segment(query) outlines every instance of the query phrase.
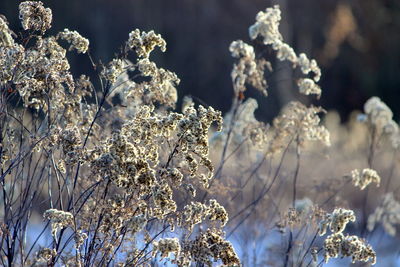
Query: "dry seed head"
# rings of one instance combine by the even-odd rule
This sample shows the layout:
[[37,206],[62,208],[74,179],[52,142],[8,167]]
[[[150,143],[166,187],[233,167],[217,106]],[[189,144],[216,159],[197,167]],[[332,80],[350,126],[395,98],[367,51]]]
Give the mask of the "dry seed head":
[[2,17],[0,17],[0,46],[3,50],[6,47],[10,47],[14,46],[14,39],[13,39],[11,30],[9,29],[7,21]]
[[207,231],[199,234],[196,239],[187,243],[184,248],[184,252],[190,253],[190,258],[196,262],[203,263],[210,267],[211,267],[213,262],[221,260],[224,266],[241,266],[240,261],[231,243],[223,238],[224,233],[215,229],[207,229]]
[[123,60],[119,59],[114,59],[109,63],[107,68],[103,69],[102,74],[106,79],[112,83],[114,83],[117,79],[124,71],[123,69],[124,65]]
[[[8,82],[12,80],[17,81],[20,77],[19,73],[20,72],[16,71],[16,67],[23,62],[25,49],[21,45],[15,44],[11,46],[6,46],[0,43],[0,66],[2,70],[0,73],[0,85],[6,84]],[[2,34],[0,31],[0,35]],[[2,36],[5,38],[7,37]]]
[[320,120],[318,113],[325,111],[318,107],[307,107],[299,102],[290,102],[282,111],[280,115],[274,119],[274,127],[276,132],[270,148],[272,154],[282,150],[291,138],[298,137],[301,146],[306,141],[321,141],[325,146],[330,146],[330,135],[328,130],[324,126],[320,125]]
[[178,238],[165,238],[154,242],[153,245],[153,254],[159,252],[161,253],[161,257],[169,257],[169,253],[173,253],[175,254],[175,258],[178,258],[179,254],[180,254],[181,248]]
[[331,232],[336,234],[338,233],[342,233],[346,226],[348,222],[355,222],[356,218],[353,211],[340,208],[338,208],[333,211],[333,213],[327,215],[326,218],[321,221],[319,225],[319,235],[321,236],[326,234],[326,231],[328,227],[331,231]]
[[305,79],[299,79],[298,82],[299,92],[305,95],[316,94],[314,95],[320,96],[322,91],[321,90],[320,86],[315,83],[314,80],[307,78],[303,78]]
[[317,63],[314,59],[310,60],[308,58],[304,53],[300,53],[297,60],[297,64],[300,68],[303,73],[303,74],[307,75],[311,72],[315,73],[314,74],[313,80],[317,83],[320,79],[321,75],[321,71],[317,64]]
[[[292,47],[283,41],[282,36],[279,31],[279,26],[281,18],[281,12],[279,6],[275,5],[274,7],[265,9],[265,12],[261,11],[256,15],[256,23],[249,28],[249,34],[251,39],[254,40],[260,36],[263,40],[264,45],[271,45],[272,49],[277,52],[276,57],[281,61],[288,61],[292,63],[293,67],[299,67],[304,75],[308,75],[311,71],[314,74],[313,81],[318,82],[321,76],[321,71],[314,59],[309,60],[303,52],[298,57],[297,55]],[[321,89],[314,83],[312,83],[308,80],[299,82],[300,92],[307,95],[314,94],[320,97]]]
[[69,50],[76,49],[78,53],[86,53],[89,47],[89,40],[83,37],[76,31],[71,31],[68,29],[64,29],[64,31],[59,33],[57,37],[62,39],[65,40],[70,43],[70,45]]
[[43,215],[44,218],[47,219],[51,221],[52,234],[55,238],[58,230],[61,229],[65,228],[69,226],[72,226],[73,222],[73,215],[69,212],[67,212],[55,209],[48,209]]
[[139,231],[143,230],[147,223],[147,220],[145,216],[143,215],[139,215],[131,218],[127,223],[127,228],[133,232],[134,233],[141,232]]
[[19,8],[19,16],[24,30],[32,30],[44,32],[51,28],[52,18],[52,12],[50,8],[44,8],[42,1],[26,1],[20,3]]
[[217,220],[221,222],[222,226],[225,226],[228,221],[228,215],[224,207],[218,203],[215,199],[210,199],[209,202],[209,208],[208,206],[209,212],[209,219],[212,220]]
[[340,208],[339,209],[335,209],[333,213],[331,215],[330,230],[334,233],[342,233],[345,228],[348,222],[355,222],[356,218],[353,211]]
[[359,261],[366,262],[371,261],[373,266],[376,262],[376,254],[372,247],[368,244],[362,239],[357,236],[351,236],[347,235],[345,236],[341,233],[334,233],[329,236],[325,239],[323,248],[325,252],[324,255],[325,263],[329,263],[328,262],[330,258],[345,257],[352,257],[352,263]]
[[37,261],[41,263],[50,263],[53,258],[57,255],[57,253],[55,249],[46,248],[42,248],[37,252],[36,257]]
[[179,225],[184,226],[190,230],[192,230],[195,225],[199,224],[207,218],[212,221],[217,221],[221,222],[221,226],[225,226],[228,221],[228,215],[224,207],[218,203],[215,199],[210,199],[208,205],[198,202],[192,202],[184,207],[184,209],[179,219]]
[[383,102],[377,97],[371,97],[364,105],[364,111],[367,116],[368,120],[370,124],[375,126],[378,130],[383,130],[387,127],[392,128],[391,126],[393,123],[393,114],[390,108]]
[[352,182],[354,186],[358,187],[362,190],[363,190],[371,183],[375,183],[377,187],[379,187],[381,179],[377,172],[374,170],[367,168],[362,170],[361,175],[358,169],[353,170],[351,173]]
[[150,53],[153,51],[156,46],[160,47],[161,51],[166,52],[166,44],[165,40],[160,36],[162,35],[157,34],[153,31],[146,32],[142,32],[138,29],[136,29],[129,34],[129,38],[126,44],[128,48],[135,51],[139,57],[144,58],[148,58]]
[[398,124],[393,120],[393,113],[389,107],[382,101],[377,97],[372,97],[364,104],[364,112],[366,113],[359,116],[359,120],[367,123],[375,128],[379,133],[383,133],[388,135],[391,142],[393,148],[397,149],[400,144],[400,132]]
[[82,232],[82,230],[78,230],[75,234],[74,238],[75,240],[75,246],[77,250],[82,246],[84,242],[88,237],[86,233]]
[[263,43],[266,45],[270,45],[274,44],[278,40],[282,40],[282,36],[279,31],[279,25],[281,18],[281,12],[279,7],[280,6],[276,5],[271,8],[267,8],[265,12],[261,11],[256,15],[256,23],[249,28],[249,35],[252,40],[256,39],[260,35],[263,39]]
[[232,42],[229,48],[231,54],[234,58],[238,58],[238,62],[234,64],[231,74],[232,81],[234,86],[234,93],[238,96],[246,90],[246,83],[252,86],[258,90],[266,96],[267,96],[267,82],[264,77],[264,73],[265,67],[270,68],[270,63],[262,59],[260,60],[256,60],[255,57],[254,49],[251,45],[247,44],[240,40]]
[[237,58],[242,58],[242,57],[255,60],[255,54],[253,46],[250,45],[245,43],[241,40],[236,40],[238,41],[233,41],[230,45],[229,50],[231,53],[232,57]]
[[388,193],[383,196],[381,204],[377,207],[373,213],[368,217],[368,222],[367,227],[369,231],[373,230],[376,224],[381,223],[384,229],[389,235],[394,236],[396,235],[396,226],[400,224],[400,203],[394,197],[393,193]]
[[273,45],[273,49],[274,47],[276,51],[277,49],[277,58],[281,61],[287,61],[295,63],[297,62],[297,56],[293,48],[291,47],[287,44],[277,40]]

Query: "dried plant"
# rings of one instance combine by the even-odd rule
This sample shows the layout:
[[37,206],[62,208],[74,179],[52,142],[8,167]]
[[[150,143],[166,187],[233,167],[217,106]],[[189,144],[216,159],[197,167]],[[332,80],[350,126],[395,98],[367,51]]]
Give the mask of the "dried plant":
[[[371,233],[379,222],[390,235],[396,235],[395,225],[399,224],[397,195],[399,190],[389,191],[397,181],[390,180],[396,171],[399,131],[389,107],[376,97],[369,99],[358,121],[347,128],[329,120],[335,117],[320,107],[294,101],[287,104],[271,124],[258,120],[254,114],[260,103],[244,94],[253,88],[267,97],[267,74],[274,72],[274,61],[266,58],[265,53],[279,61],[289,62],[294,71],[293,84],[301,94],[319,99],[322,94],[320,85],[321,71],[316,61],[285,43],[279,29],[282,14],[278,5],[257,13],[255,24],[249,28],[249,43],[236,39],[228,49],[236,61],[231,72],[233,95],[231,110],[223,118],[222,113],[209,106],[195,104],[191,98],[185,96],[180,113],[176,108],[180,80],[175,73],[159,67],[150,59],[154,48],[166,52],[166,41],[153,31],[133,30],[117,55],[108,64],[102,64],[91,56],[91,42],[76,31],[65,29],[52,37],[45,32],[51,28],[52,12],[39,1],[20,2],[19,10],[23,31],[16,36],[4,18],[0,16],[0,180],[1,192],[0,261],[2,266],[152,266],[166,264],[181,266],[249,266],[266,265],[303,266],[322,264],[331,258],[351,257],[352,262],[377,262],[380,256],[368,243],[367,228]],[[65,43],[84,60],[90,62],[96,75],[75,77],[71,72]],[[240,257],[249,253],[238,249],[240,241],[249,241],[271,253],[263,259]],[[381,204],[367,201],[380,194],[385,195]],[[353,170],[347,180],[341,179],[341,172]],[[385,165],[388,151],[394,151],[389,166]],[[233,240],[241,232],[248,236],[237,242]],[[346,191],[348,182],[353,182],[352,194]],[[385,185],[369,191],[371,183]],[[356,222],[356,211],[363,211],[360,221]],[[333,151],[332,158],[323,160],[328,151]],[[352,143],[353,137],[364,138],[356,144]],[[359,161],[347,159],[359,155]],[[372,206],[377,209],[367,217]],[[326,114],[324,124],[320,114]],[[318,263],[319,254],[325,258]],[[322,239],[328,230],[332,233]]]

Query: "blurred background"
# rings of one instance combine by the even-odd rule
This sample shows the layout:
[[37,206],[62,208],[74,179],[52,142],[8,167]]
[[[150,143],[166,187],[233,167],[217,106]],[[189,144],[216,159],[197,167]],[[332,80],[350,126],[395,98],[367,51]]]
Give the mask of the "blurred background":
[[[76,0],[60,1],[48,0],[42,2],[53,10],[53,27],[50,33],[54,34],[66,28],[77,31],[90,40],[90,48],[95,59],[107,63],[127,40],[129,32],[136,28],[147,31],[153,29],[167,40],[167,53],[156,52],[152,59],[159,65],[176,73],[182,79],[178,91],[180,99],[185,95],[191,95],[197,100],[208,104],[225,112],[229,110],[231,104],[232,92],[230,73],[234,61],[231,57],[228,48],[231,41],[239,39],[250,42],[247,30],[250,25],[254,23],[257,12],[278,3],[283,11],[281,27],[286,42],[292,45],[297,53],[304,52],[318,61],[322,69],[322,78],[320,84],[323,90],[322,99],[316,103],[327,109],[335,109],[339,111],[342,121],[346,121],[350,112],[355,109],[362,109],[364,103],[370,96],[377,95],[391,107],[397,120],[399,119],[400,81],[400,0],[354,0],[350,1],[330,0],[278,0],[274,1],[262,0],[107,0]],[[270,97],[266,99],[250,90],[246,96],[259,98],[260,108],[257,115],[262,119],[268,120],[274,117],[285,103],[298,97],[291,76],[291,67],[285,64],[275,63],[275,72],[268,77]],[[1,0],[0,5],[0,13],[6,16],[10,23],[10,27],[17,33],[21,28],[18,18],[18,1],[10,0]],[[88,73],[91,69],[89,59],[85,56],[69,53],[74,74]]]

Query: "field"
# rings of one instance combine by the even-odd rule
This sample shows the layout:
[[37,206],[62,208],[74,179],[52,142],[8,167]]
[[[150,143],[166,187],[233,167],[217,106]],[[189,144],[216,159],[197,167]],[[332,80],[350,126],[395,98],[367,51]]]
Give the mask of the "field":
[[[227,49],[232,56],[230,106],[228,112],[221,112],[192,94],[181,95],[179,89],[180,79],[176,73],[161,67],[152,59],[154,53],[168,53],[166,37],[152,30],[134,29],[126,34],[126,39],[111,61],[105,63],[90,52],[96,45],[77,31],[66,28],[55,34],[50,34],[54,17],[51,9],[39,1],[19,2],[20,30],[12,29],[5,16],[0,17],[0,266],[299,266],[400,266],[400,243],[397,231],[400,223],[399,128],[391,108],[376,96],[370,95],[360,111],[354,110],[345,123],[334,109],[326,111],[321,104],[324,94],[320,81],[323,71],[316,59],[292,47],[281,32],[284,13],[278,4],[259,11],[242,40],[233,40]],[[269,80],[281,76],[282,67],[292,75],[287,83],[297,99],[286,102],[274,119],[260,118],[256,111],[265,106],[276,84]],[[84,74],[77,74],[69,60],[70,55],[91,67]]]

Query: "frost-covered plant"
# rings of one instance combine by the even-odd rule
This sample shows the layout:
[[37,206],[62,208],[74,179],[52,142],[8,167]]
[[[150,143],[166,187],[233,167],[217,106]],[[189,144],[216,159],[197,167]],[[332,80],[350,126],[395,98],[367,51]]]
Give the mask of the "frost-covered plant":
[[65,228],[68,226],[72,226],[73,222],[73,216],[70,212],[66,212],[54,209],[49,209],[44,213],[43,217],[46,219],[50,220],[51,224],[52,232],[52,234],[55,238],[57,235],[57,231],[61,229]]
[[334,210],[333,213],[327,215],[325,219],[320,222],[319,230],[319,234],[320,236],[325,235],[328,227],[333,233],[342,233],[346,226],[348,222],[355,222],[356,218],[353,211],[340,208]]
[[320,226],[319,235],[325,235],[328,226],[332,233],[325,238],[323,247],[324,249],[324,257],[326,264],[330,258],[344,257],[352,257],[352,263],[359,261],[367,262],[371,261],[372,265],[376,263],[376,254],[370,245],[366,243],[366,241],[359,237],[354,235],[353,236],[345,235],[342,233],[349,222],[354,222],[356,218],[353,211],[339,208],[334,210],[333,213],[327,215],[325,219],[320,222]]
[[360,188],[362,190],[364,190],[370,183],[374,183],[379,187],[381,179],[377,172],[374,170],[367,168],[361,171],[361,172],[357,169],[353,170],[351,173],[351,177],[353,185]]
[[324,245],[325,254],[324,256],[326,264],[330,258],[345,257],[352,257],[352,263],[356,263],[358,261],[367,262],[371,261],[372,266],[376,263],[376,253],[369,244],[366,244],[364,240],[357,236],[353,235],[352,236],[346,235],[346,236],[341,233],[337,233],[329,235],[325,240]]
[[[346,226],[356,221],[355,212],[349,209],[335,209],[330,215],[323,211],[334,204],[353,205],[353,196],[344,197],[345,185],[338,187],[330,172],[328,157],[354,157],[348,150],[335,150],[328,156],[327,147],[338,148],[319,114],[326,112],[323,108],[294,101],[288,103],[270,124],[258,120],[254,114],[261,102],[247,97],[247,90],[253,88],[267,97],[268,82],[266,73],[274,73],[274,61],[268,62],[266,55],[288,63],[302,76],[294,79],[293,84],[303,95],[321,97],[322,91],[318,83],[322,74],[317,62],[285,43],[279,29],[282,14],[278,5],[257,13],[255,24],[249,28],[250,43],[238,40],[231,43],[229,50],[235,61],[231,74],[233,89],[232,107],[223,120],[222,113],[209,106],[195,104],[191,97],[184,98],[181,112],[175,109],[178,98],[177,87],[180,81],[176,74],[159,66],[151,59],[154,49],[166,50],[166,42],[159,33],[135,29],[129,34],[121,52],[104,65],[91,58],[89,40],[69,28],[52,36],[47,34],[52,22],[51,10],[38,1],[25,1],[20,4],[20,17],[24,33],[15,35],[5,19],[0,16],[0,127],[1,141],[0,152],[1,170],[0,175],[2,218],[0,226],[0,264],[6,266],[45,264],[49,266],[141,266],[171,263],[179,266],[246,265],[231,242],[233,236],[249,241],[257,251],[256,236],[272,242],[267,235],[278,229],[281,237],[280,249],[268,254],[288,266],[306,266],[307,259],[317,265],[318,254],[323,253],[325,261],[337,257],[352,257],[352,261],[376,261],[376,253],[361,236],[344,234]],[[389,135],[394,147],[398,147],[399,132],[390,110],[380,99],[372,98],[365,104],[362,130],[371,134],[371,151],[375,151],[383,136]],[[397,203],[389,193],[368,221],[368,229],[372,230],[379,221],[389,234],[395,234]],[[98,82],[92,84],[89,76],[75,77],[70,69],[67,51],[63,45],[92,63]],[[390,185],[371,168],[374,153],[370,153],[368,169],[352,171],[352,183],[362,190],[372,183]],[[44,218],[43,230],[39,235],[33,234],[33,243],[27,236],[35,217]],[[330,234],[325,238],[321,249],[318,234],[325,235],[329,228]],[[51,237],[44,246],[38,244],[44,234]],[[248,266],[269,265],[266,261]],[[355,228],[363,231],[362,220]]]
[[58,38],[65,40],[70,43],[70,47],[69,50],[76,49],[78,53],[86,53],[88,49],[89,45],[89,40],[83,37],[76,31],[71,31],[68,29],[64,29],[64,31],[58,34]]
[[373,231],[376,225],[379,223],[383,226],[384,229],[389,235],[394,236],[396,235],[396,226],[400,224],[400,203],[395,198],[392,192],[384,195],[382,198],[381,204],[377,207],[373,213],[369,215],[368,220],[368,227],[367,225],[369,231]]
[[249,28],[249,35],[252,40],[254,40],[260,37],[264,45],[270,46],[276,53],[277,59],[281,61],[288,61],[292,63],[293,67],[299,67],[303,74],[306,75],[313,73],[313,78],[299,78],[298,83],[300,93],[307,95],[313,94],[319,96],[321,95],[321,88],[316,84],[320,79],[321,75],[321,71],[314,59],[309,59],[303,52],[297,55],[293,48],[289,44],[285,43],[279,29],[281,18],[281,12],[279,6],[275,4],[275,6],[259,12],[256,17],[256,23]]
[[[4,18],[0,17],[0,64],[2,71],[0,75],[0,105],[5,115],[0,117],[1,142],[0,146],[2,197],[4,231],[0,242],[2,266],[11,266],[38,262],[54,266],[60,265],[73,266],[122,264],[128,266],[141,266],[158,257],[156,252],[161,252],[161,257],[169,257],[170,252],[174,252],[176,262],[201,262],[187,244],[194,241],[190,234],[203,235],[201,228],[210,224],[214,229],[208,233],[216,238],[210,243],[210,256],[227,264],[238,260],[231,244],[222,236],[221,228],[228,222],[228,212],[215,198],[205,202],[193,201],[197,190],[205,190],[214,176],[214,168],[210,159],[208,137],[215,126],[219,132],[222,126],[222,113],[209,107],[191,105],[181,113],[173,111],[177,98],[178,77],[175,73],[157,66],[151,59],[151,53],[157,46],[165,53],[166,41],[153,31],[143,32],[137,29],[130,33],[124,50],[107,64],[98,64],[90,55],[89,40],[74,31],[66,29],[54,36],[45,34],[51,28],[52,12],[39,1],[24,1],[19,6],[21,23],[25,32],[17,37],[9,28]],[[92,84],[88,76],[73,77],[63,40],[70,44],[68,49],[87,56],[98,75],[99,89]],[[39,202],[46,207],[44,229],[33,243],[28,243],[26,237],[32,214],[38,211],[32,207]],[[199,221],[194,221],[197,215],[189,215],[191,203],[205,205],[206,209]],[[50,232],[53,240],[42,249],[37,246],[40,236]],[[113,103],[114,96],[120,98],[122,105]],[[157,240],[160,234],[171,236]],[[147,257],[152,250],[153,257]],[[184,235],[174,234],[174,230]]]
[[19,6],[19,10],[21,22],[24,30],[30,30],[41,31],[43,32],[51,28],[52,16],[52,12],[50,8],[45,8],[42,2],[38,1],[23,1]]

